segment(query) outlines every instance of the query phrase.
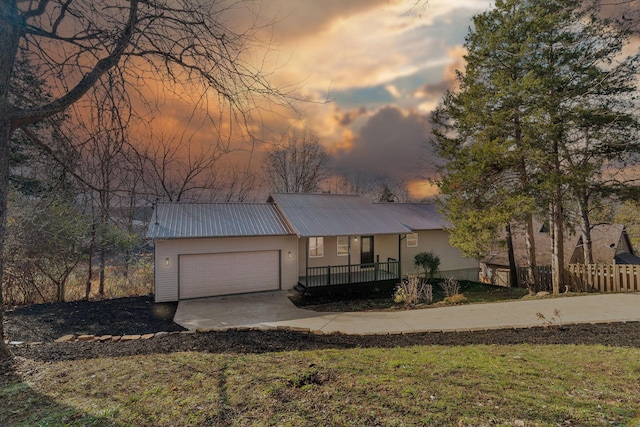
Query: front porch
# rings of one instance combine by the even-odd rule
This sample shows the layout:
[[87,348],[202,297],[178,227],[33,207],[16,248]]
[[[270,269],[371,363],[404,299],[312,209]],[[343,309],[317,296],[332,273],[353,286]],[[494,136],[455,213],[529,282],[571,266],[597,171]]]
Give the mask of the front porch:
[[392,280],[399,280],[399,260],[390,258],[385,263],[378,260],[372,263],[360,264],[340,265],[316,267],[306,267],[306,276],[299,277],[299,283],[304,289],[332,286],[394,281]]

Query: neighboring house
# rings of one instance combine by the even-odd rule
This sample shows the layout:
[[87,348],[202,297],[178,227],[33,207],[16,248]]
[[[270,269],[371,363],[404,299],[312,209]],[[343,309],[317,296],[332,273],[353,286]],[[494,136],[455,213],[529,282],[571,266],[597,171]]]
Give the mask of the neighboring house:
[[[593,255],[595,264],[640,264],[640,258],[634,254],[628,235],[624,226],[620,224],[603,224],[593,227],[591,234]],[[505,246],[495,246],[491,253],[480,262],[480,281],[502,286],[510,286],[508,253]],[[536,265],[543,270],[549,270],[551,263],[551,240],[548,228],[543,222],[534,221],[534,237],[536,252]],[[584,263],[582,237],[575,231],[567,230],[564,242],[564,265]],[[524,227],[513,227],[512,234],[515,260],[517,267],[525,267],[527,262],[525,235]]]
[[[621,224],[604,224],[596,226],[591,232],[592,250],[594,264],[640,264],[640,257],[636,256],[625,226]],[[582,236],[580,236],[577,241],[576,245],[570,260],[570,264],[584,264],[584,257]]]
[[296,286],[303,288],[397,281],[401,275],[414,272],[413,257],[416,253],[431,250],[441,257],[441,270],[447,273],[458,274],[457,278],[477,280],[478,265],[476,261],[463,258],[460,252],[450,247],[447,234],[434,206],[427,204],[373,204],[358,196],[326,194],[273,194],[265,204],[232,203],[212,204],[158,204],[147,235],[155,241],[155,297],[157,302],[210,296],[292,288]]

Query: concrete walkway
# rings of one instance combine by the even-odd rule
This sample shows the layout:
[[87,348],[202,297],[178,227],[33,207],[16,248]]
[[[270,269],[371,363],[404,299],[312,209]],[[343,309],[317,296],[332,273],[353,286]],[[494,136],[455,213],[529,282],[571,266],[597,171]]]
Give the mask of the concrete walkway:
[[261,293],[180,301],[173,321],[188,329],[221,329],[243,327],[288,327],[298,330],[321,331],[325,333],[339,332],[349,334],[382,334],[433,331],[453,331],[510,328],[523,328],[544,325],[545,320],[539,318],[538,313],[542,314],[547,321],[555,324],[598,323],[629,321],[640,321],[640,293],[592,295],[517,301],[388,312],[321,313],[296,307],[288,298],[288,290]]

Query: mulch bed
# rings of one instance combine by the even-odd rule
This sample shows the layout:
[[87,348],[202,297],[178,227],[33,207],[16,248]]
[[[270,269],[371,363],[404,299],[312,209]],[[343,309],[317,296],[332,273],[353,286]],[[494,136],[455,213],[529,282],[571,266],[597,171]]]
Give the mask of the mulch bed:
[[450,346],[480,344],[498,344],[502,345],[523,344],[601,344],[610,346],[640,348],[640,322],[585,325],[557,325],[547,328],[511,329],[470,332],[422,333],[399,335],[356,336],[336,334],[318,335],[288,331],[233,331],[200,333],[196,334],[176,333],[153,339],[124,342],[89,342],[55,343],[51,341],[66,334],[116,335],[179,331],[184,329],[171,321],[176,308],[176,304],[154,304],[151,296],[87,302],[83,301],[57,304],[34,305],[5,312],[6,322],[5,327],[11,341],[44,342],[40,344],[12,346],[14,355],[41,361],[73,360],[93,358],[194,351],[217,353],[259,353],[298,350],[367,348],[371,347],[388,348],[421,345],[439,345]]
[[86,334],[99,336],[107,334],[114,335],[141,334],[160,332],[181,331],[185,329],[172,322],[178,303],[153,303],[153,296],[146,296],[88,301],[77,301],[58,303],[38,304],[16,308],[5,312],[5,331],[11,341],[37,342],[44,341],[52,341],[66,334],[82,335]]

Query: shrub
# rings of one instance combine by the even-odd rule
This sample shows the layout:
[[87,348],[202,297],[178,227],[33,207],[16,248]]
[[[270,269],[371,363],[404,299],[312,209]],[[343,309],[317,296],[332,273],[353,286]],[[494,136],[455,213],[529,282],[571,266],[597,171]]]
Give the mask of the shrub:
[[445,304],[452,305],[462,304],[466,302],[467,298],[462,294],[458,293],[448,297],[445,297],[443,301]]
[[429,279],[433,279],[437,273],[439,269],[440,261],[439,257],[435,254],[430,251],[428,252],[422,252],[415,255],[414,260],[414,266],[424,268],[425,278]]
[[397,303],[404,303],[406,309],[416,305],[420,302],[425,302],[429,304],[432,302],[432,286],[419,278],[415,275],[409,275],[406,279],[401,281],[396,287],[394,295],[394,301]]
[[444,292],[446,297],[451,297],[460,293],[460,284],[456,279],[452,277],[448,277],[443,281],[440,284]]

